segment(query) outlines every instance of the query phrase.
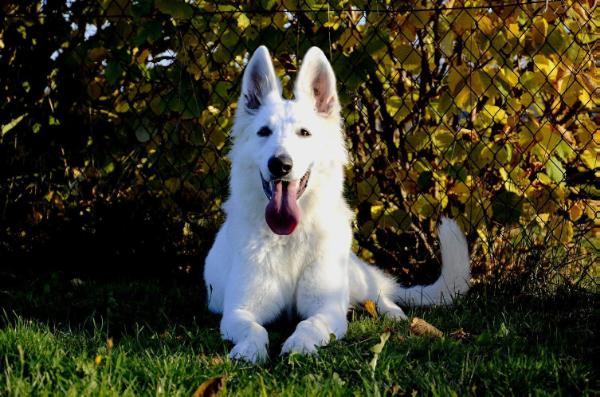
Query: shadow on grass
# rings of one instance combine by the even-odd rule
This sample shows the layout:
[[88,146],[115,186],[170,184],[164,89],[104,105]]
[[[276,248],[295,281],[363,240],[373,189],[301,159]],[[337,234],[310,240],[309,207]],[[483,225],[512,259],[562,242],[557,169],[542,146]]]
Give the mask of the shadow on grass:
[[[19,344],[26,353],[27,367],[45,369],[25,375],[13,375],[13,382],[23,382],[27,390],[40,379],[50,379],[57,374],[65,375],[64,386],[84,389],[107,373],[117,362],[126,363],[118,381],[108,386],[119,394],[131,386],[138,394],[161,387],[174,393],[180,389],[189,395],[204,379],[221,374],[229,376],[231,390],[253,395],[263,390],[301,395],[312,389],[343,395],[359,389],[390,394],[394,390],[428,390],[436,384],[440,392],[456,390],[463,394],[475,394],[479,391],[501,394],[520,390],[561,391],[567,394],[585,394],[600,389],[600,372],[598,334],[600,327],[600,296],[589,291],[565,289],[546,296],[492,292],[493,288],[478,286],[451,308],[416,308],[408,310],[409,317],[422,317],[447,334],[462,328],[465,338],[446,337],[436,340],[410,335],[407,323],[382,319],[374,320],[359,308],[350,313],[351,323],[346,338],[321,349],[316,357],[278,357],[281,344],[293,331],[296,322],[284,318],[269,327],[271,360],[258,367],[230,361],[225,356],[231,345],[221,340],[218,329],[220,317],[207,311],[201,274],[183,270],[162,273],[127,272],[81,277],[66,271],[30,272],[11,272],[3,282],[0,308],[6,313],[1,320],[5,327],[2,348],[13,370],[19,368]],[[372,357],[371,347],[379,341],[379,335],[386,329],[393,333],[382,354],[376,371],[372,373],[369,364]],[[106,346],[108,338],[115,342],[112,354]],[[101,365],[93,364],[98,355],[107,362]],[[56,390],[56,383],[39,390]],[[173,390],[158,382],[170,383]],[[131,379],[141,382],[133,387]]]
[[[15,317],[37,320],[58,328],[97,329],[100,324],[107,334],[116,337],[123,333],[134,332],[142,327],[158,334],[177,326],[212,329],[218,337],[220,315],[211,314],[206,307],[204,286],[200,272],[188,272],[170,270],[159,276],[154,271],[144,275],[143,271],[104,274],[82,277],[63,271],[32,272],[32,270],[4,272],[0,295],[0,309],[6,313],[1,321],[6,322]],[[523,336],[528,343],[556,343],[557,337],[566,343],[571,342],[582,358],[592,360],[597,367],[600,351],[597,334],[600,329],[600,295],[586,290],[560,289],[548,296],[535,296],[523,293],[515,294],[495,292],[488,286],[477,286],[453,310],[418,308],[412,310],[413,315],[427,315],[430,311],[440,323],[455,322],[471,334],[478,335],[504,321],[510,321],[515,330],[523,329]],[[275,347],[291,334],[298,319],[285,316],[268,327]]]

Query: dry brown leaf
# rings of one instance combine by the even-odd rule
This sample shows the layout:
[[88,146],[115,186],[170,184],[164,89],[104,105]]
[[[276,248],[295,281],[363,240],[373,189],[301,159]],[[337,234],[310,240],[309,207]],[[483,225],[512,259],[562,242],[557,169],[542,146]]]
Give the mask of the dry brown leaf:
[[457,330],[450,333],[449,336],[450,336],[455,339],[459,340],[463,340],[467,339],[471,337],[471,334],[463,330],[465,329],[461,328]]
[[412,319],[410,327],[410,331],[414,334],[420,336],[428,336],[435,337],[439,338],[443,336],[443,332],[438,329],[424,320],[416,317]]
[[224,360],[222,356],[221,356],[215,355],[217,356],[212,356],[210,359],[210,363],[213,365],[222,365],[224,362]]
[[365,310],[374,318],[378,318],[378,314],[376,308],[376,306],[373,300],[367,300],[366,302],[365,300],[364,306]]
[[226,380],[225,376],[220,376],[216,377],[210,378],[201,384],[196,390],[191,397],[209,397],[218,395],[222,391],[224,390],[226,384]]

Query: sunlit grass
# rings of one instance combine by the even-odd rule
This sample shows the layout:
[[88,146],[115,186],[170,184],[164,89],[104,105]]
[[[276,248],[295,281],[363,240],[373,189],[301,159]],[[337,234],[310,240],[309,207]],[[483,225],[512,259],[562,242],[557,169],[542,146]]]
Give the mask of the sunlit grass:
[[[229,360],[226,354],[231,345],[221,340],[218,330],[218,318],[200,309],[195,319],[177,313],[178,308],[185,310],[186,299],[200,289],[165,289],[158,283],[128,285],[129,296],[136,296],[137,302],[121,302],[106,313],[106,296],[123,298],[124,283],[92,285],[100,299],[88,301],[89,309],[97,305],[98,311],[88,317],[56,321],[57,314],[49,312],[53,318],[30,320],[23,314],[5,313],[0,339],[1,372],[0,395],[58,394],[77,395],[190,395],[208,378],[225,376],[226,393],[248,395],[369,395],[422,393],[435,395],[532,394],[592,395],[599,392],[598,367],[593,361],[598,355],[597,328],[599,313],[597,295],[571,292],[568,297],[539,298],[490,296],[481,288],[451,308],[421,309],[410,310],[409,315],[423,318],[443,331],[446,335],[440,339],[411,335],[408,323],[373,318],[361,310],[350,313],[351,322],[347,337],[321,349],[315,357],[279,356],[280,346],[294,327],[284,321],[270,327],[270,360],[263,365],[255,366]],[[390,330],[391,335],[379,356],[374,371],[369,364],[373,356],[370,348],[380,341],[379,335]],[[159,305],[146,311],[138,308],[150,294],[163,294]]]

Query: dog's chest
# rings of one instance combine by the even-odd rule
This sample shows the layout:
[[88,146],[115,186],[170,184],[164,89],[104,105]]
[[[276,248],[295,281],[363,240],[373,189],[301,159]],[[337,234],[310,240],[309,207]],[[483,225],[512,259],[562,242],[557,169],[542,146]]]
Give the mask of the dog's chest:
[[307,266],[315,262],[315,243],[311,237],[300,230],[292,236],[279,236],[275,237],[267,235],[263,238],[256,239],[249,248],[252,253],[252,264],[256,267],[256,271],[271,282],[277,284],[280,290],[291,299],[292,298],[298,282]]
[[309,236],[301,231],[291,236],[280,236],[268,235],[253,242],[252,250],[256,255],[257,263],[259,266],[268,268],[272,273],[282,273],[286,276],[300,272],[306,265],[314,260],[314,251],[310,248],[316,246]]

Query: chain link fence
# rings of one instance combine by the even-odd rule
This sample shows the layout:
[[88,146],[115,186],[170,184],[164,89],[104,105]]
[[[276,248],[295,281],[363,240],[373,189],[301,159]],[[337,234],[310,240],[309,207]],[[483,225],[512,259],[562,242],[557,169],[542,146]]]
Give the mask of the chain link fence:
[[336,74],[352,165],[347,171],[347,197],[356,210],[355,247],[360,255],[383,266],[406,282],[435,280],[436,255],[435,226],[441,215],[455,217],[469,237],[478,279],[522,276],[543,285],[560,279],[579,284],[596,276],[600,227],[600,162],[598,46],[600,18],[595,1],[470,1],[302,2],[273,0],[221,3],[155,0],[47,1],[2,5],[0,39],[1,123],[0,148],[0,254],[8,260],[37,253],[62,256],[78,252],[78,259],[104,254],[199,266],[222,218],[219,207],[227,193],[229,136],[244,67],[253,50],[263,44],[269,47],[287,98],[302,57],[310,46],[318,46],[329,56]]

